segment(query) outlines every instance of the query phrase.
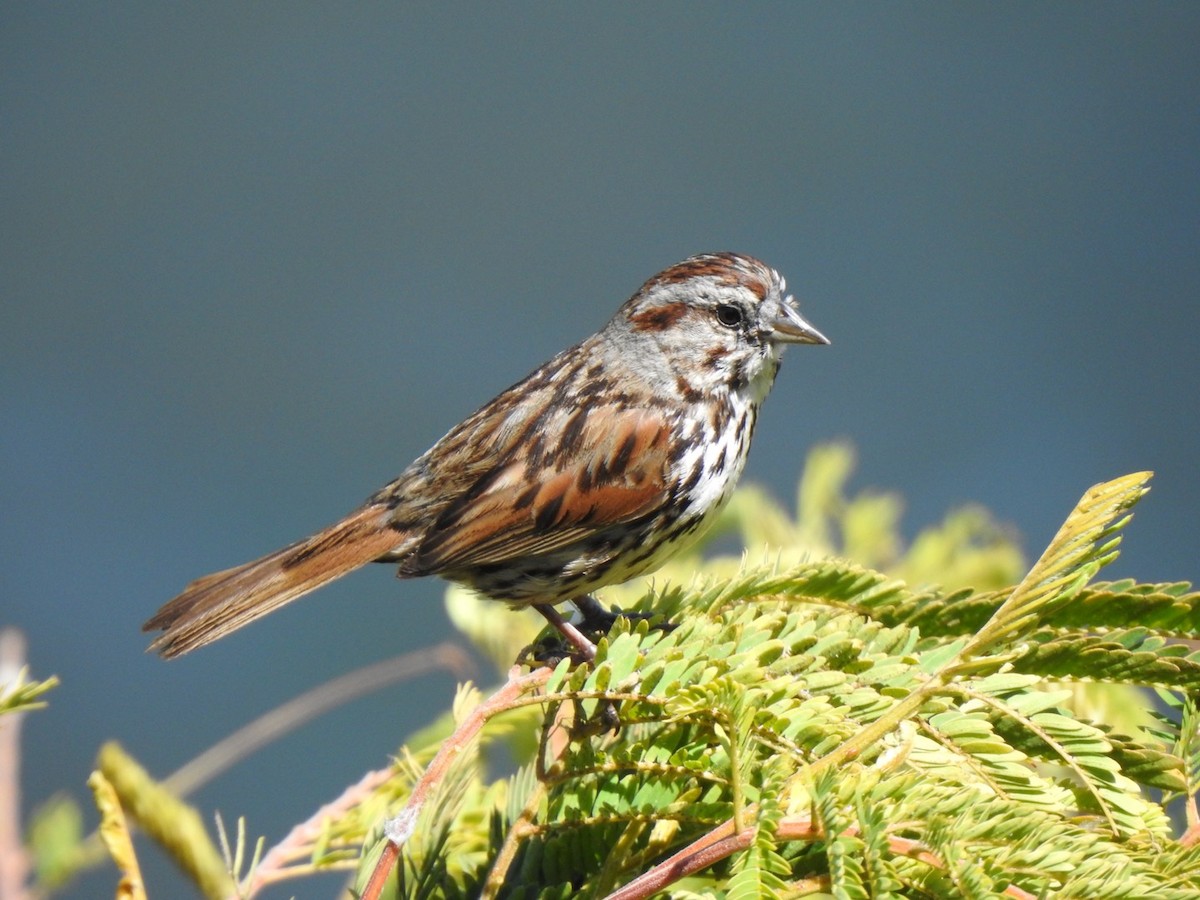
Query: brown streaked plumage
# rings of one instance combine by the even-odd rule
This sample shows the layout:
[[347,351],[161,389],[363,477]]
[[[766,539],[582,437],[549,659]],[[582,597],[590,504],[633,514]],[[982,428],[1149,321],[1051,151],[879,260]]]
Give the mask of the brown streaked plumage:
[[552,359],[458,425],[356,511],[321,532],[250,563],[196,580],[145,623],[144,630],[163,630],[150,647],[170,658],[204,645],[368,562],[396,562],[400,578],[436,574],[469,585],[489,597],[542,610],[566,600],[586,601],[591,591],[651,570],[681,543],[693,539],[727,500],[745,463],[758,409],[774,381],[782,344],[829,342],[798,315],[778,273],[750,257],[721,253],[694,256],[650,278],[601,331]]

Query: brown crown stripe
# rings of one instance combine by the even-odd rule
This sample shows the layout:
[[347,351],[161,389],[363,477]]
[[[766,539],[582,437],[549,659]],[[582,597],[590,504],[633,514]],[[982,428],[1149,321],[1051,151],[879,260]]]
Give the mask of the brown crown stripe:
[[701,277],[715,278],[725,285],[745,285],[761,300],[765,299],[772,274],[763,263],[755,259],[727,253],[720,253],[694,257],[665,270],[648,282],[643,291],[653,286],[685,282],[691,279]]

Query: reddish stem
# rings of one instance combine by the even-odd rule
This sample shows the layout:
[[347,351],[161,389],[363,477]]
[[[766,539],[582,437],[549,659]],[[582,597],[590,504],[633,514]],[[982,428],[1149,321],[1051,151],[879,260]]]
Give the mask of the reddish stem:
[[378,900],[405,843],[411,835],[423,806],[436,787],[445,776],[452,762],[465,749],[492,716],[505,711],[522,695],[546,683],[552,673],[552,669],[540,668],[521,676],[519,667],[514,666],[505,685],[473,710],[444,743],[414,788],[404,809],[384,825],[387,844],[362,893],[362,900]]

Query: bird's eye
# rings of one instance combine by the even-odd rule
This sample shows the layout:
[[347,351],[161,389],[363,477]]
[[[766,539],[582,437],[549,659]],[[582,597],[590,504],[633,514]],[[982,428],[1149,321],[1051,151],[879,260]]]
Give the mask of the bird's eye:
[[739,307],[729,304],[721,304],[716,307],[715,312],[718,322],[724,326],[732,328],[740,326],[743,321],[743,315],[742,311]]

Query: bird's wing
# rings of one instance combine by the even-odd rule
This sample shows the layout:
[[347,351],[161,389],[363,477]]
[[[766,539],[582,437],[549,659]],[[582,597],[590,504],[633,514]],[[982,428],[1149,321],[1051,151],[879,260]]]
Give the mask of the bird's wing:
[[575,544],[595,531],[641,518],[660,508],[668,500],[672,426],[662,409],[597,406],[558,407],[522,445],[512,447],[485,478],[444,507],[401,568],[402,575],[431,574],[547,553]]

